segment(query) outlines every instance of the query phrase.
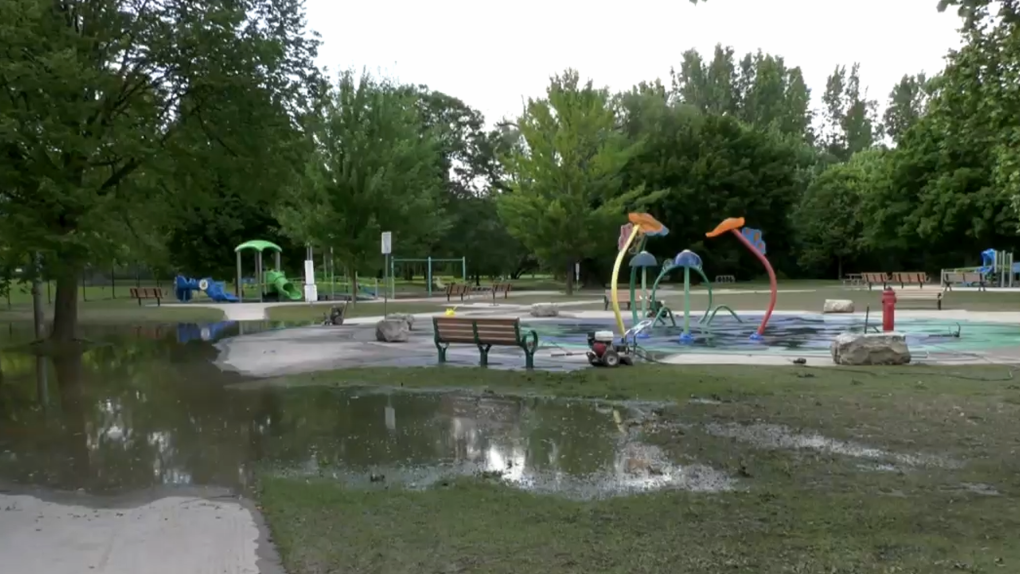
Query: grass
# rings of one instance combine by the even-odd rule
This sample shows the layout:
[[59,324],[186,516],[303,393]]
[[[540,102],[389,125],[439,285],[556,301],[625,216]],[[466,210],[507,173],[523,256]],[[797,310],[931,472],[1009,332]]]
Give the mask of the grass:
[[[106,299],[108,300],[78,302],[78,318],[83,323],[112,324],[125,324],[159,322],[212,322],[224,320],[224,313],[217,309],[197,306],[191,307],[176,306],[168,307],[157,307],[146,304],[139,306],[137,301],[132,299]],[[0,307],[0,323],[5,322],[31,321],[33,316],[30,302],[11,306],[6,309]],[[53,305],[46,305],[45,310],[46,320],[53,320]]]
[[[357,369],[298,376],[277,382],[289,385],[389,385],[416,388],[463,388],[500,393],[663,400],[672,402],[662,425],[648,430],[646,440],[659,445],[675,460],[707,464],[739,478],[740,490],[713,494],[670,491],[607,500],[582,502],[523,492],[481,476],[420,491],[383,489],[347,490],[330,481],[261,476],[259,498],[289,573],[302,574],[325,572],[623,572],[754,572],[773,573],[1002,572],[1020,569],[1020,547],[1011,538],[1020,525],[1019,464],[1013,453],[1020,442],[1020,384],[1009,367],[832,368],[707,366],[703,367],[644,366],[627,369],[552,373],[466,369]],[[963,464],[904,468],[892,473],[861,469],[862,459],[820,451],[769,449],[705,432],[705,424],[771,423],[901,453],[926,453]],[[976,484],[993,487],[1000,495],[978,494]],[[713,398],[715,405],[689,401],[691,396]]]

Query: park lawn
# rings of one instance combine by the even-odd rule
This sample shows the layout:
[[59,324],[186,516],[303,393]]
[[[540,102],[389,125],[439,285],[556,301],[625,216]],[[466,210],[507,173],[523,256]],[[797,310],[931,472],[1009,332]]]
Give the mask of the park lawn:
[[[426,490],[346,489],[329,480],[293,479],[260,472],[258,499],[290,574],[349,571],[400,573],[435,572],[698,572],[1003,572],[1020,570],[1020,549],[1011,536],[1020,525],[1019,464],[1013,452],[1020,441],[1020,383],[1006,366],[965,367],[837,368],[712,366],[684,367],[640,366],[626,369],[556,373],[447,368],[344,370],[297,376],[276,382],[283,385],[382,385],[421,388],[467,388],[481,391],[671,401],[660,425],[645,437],[676,459],[707,464],[739,479],[737,491],[719,493],[661,492],[597,501],[577,501],[523,492],[487,477],[451,481]],[[898,453],[930,455],[943,463],[881,471],[877,461],[810,449],[765,448],[750,442],[708,434],[705,425],[773,424]],[[711,404],[687,400],[693,396],[711,399]]]
[[[78,315],[80,323],[105,324],[170,323],[185,322],[193,322],[197,323],[223,321],[225,316],[222,311],[214,308],[194,306],[156,306],[147,301],[140,307],[135,299],[108,299],[95,301],[78,301]],[[33,317],[31,302],[26,302],[6,308],[0,307],[0,322],[32,321]],[[53,306],[50,304],[45,307],[46,318],[48,322],[53,320]]]

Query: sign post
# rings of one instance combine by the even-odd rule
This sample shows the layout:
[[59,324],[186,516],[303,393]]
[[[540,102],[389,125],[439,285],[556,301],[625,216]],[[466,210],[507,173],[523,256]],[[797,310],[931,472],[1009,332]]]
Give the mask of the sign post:
[[392,250],[392,232],[388,231],[381,232],[381,252],[384,256],[384,318],[387,314],[388,296],[387,281],[392,279],[389,275],[389,260]]

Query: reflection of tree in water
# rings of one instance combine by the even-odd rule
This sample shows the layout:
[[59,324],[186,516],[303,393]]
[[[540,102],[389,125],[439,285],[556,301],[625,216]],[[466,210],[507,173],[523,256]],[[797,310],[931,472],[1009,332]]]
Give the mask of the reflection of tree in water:
[[127,336],[105,338],[110,343],[84,352],[51,357],[49,386],[29,385],[35,377],[19,377],[14,391],[0,391],[6,406],[8,393],[22,397],[30,387],[38,400],[41,389],[50,388],[51,408],[46,412],[37,399],[32,407],[20,404],[0,412],[0,449],[12,452],[12,459],[0,461],[0,476],[24,483],[68,489],[82,488],[97,492],[148,487],[161,484],[190,483],[244,486],[251,445],[251,432],[256,426],[252,412],[272,412],[271,395],[226,392],[221,383],[230,380],[208,360],[217,352],[209,345],[179,345],[168,339],[157,340]]

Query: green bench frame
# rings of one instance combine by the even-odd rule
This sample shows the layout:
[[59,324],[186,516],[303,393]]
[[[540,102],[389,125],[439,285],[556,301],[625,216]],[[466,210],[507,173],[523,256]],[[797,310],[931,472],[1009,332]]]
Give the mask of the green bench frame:
[[[537,349],[539,340],[536,332],[532,330],[522,334],[519,318],[502,318],[484,317],[474,318],[435,316],[433,320],[434,340],[438,353],[438,361],[441,365],[447,361],[447,350],[450,344],[474,344],[478,347],[480,355],[479,365],[483,367],[488,366],[488,353],[493,346],[515,346],[525,351],[525,368],[534,369],[534,354]],[[464,336],[456,337],[444,337],[441,333],[441,327],[443,323],[460,326],[458,330]],[[486,333],[486,327],[491,327],[494,333]],[[512,327],[512,341],[510,331]]]

